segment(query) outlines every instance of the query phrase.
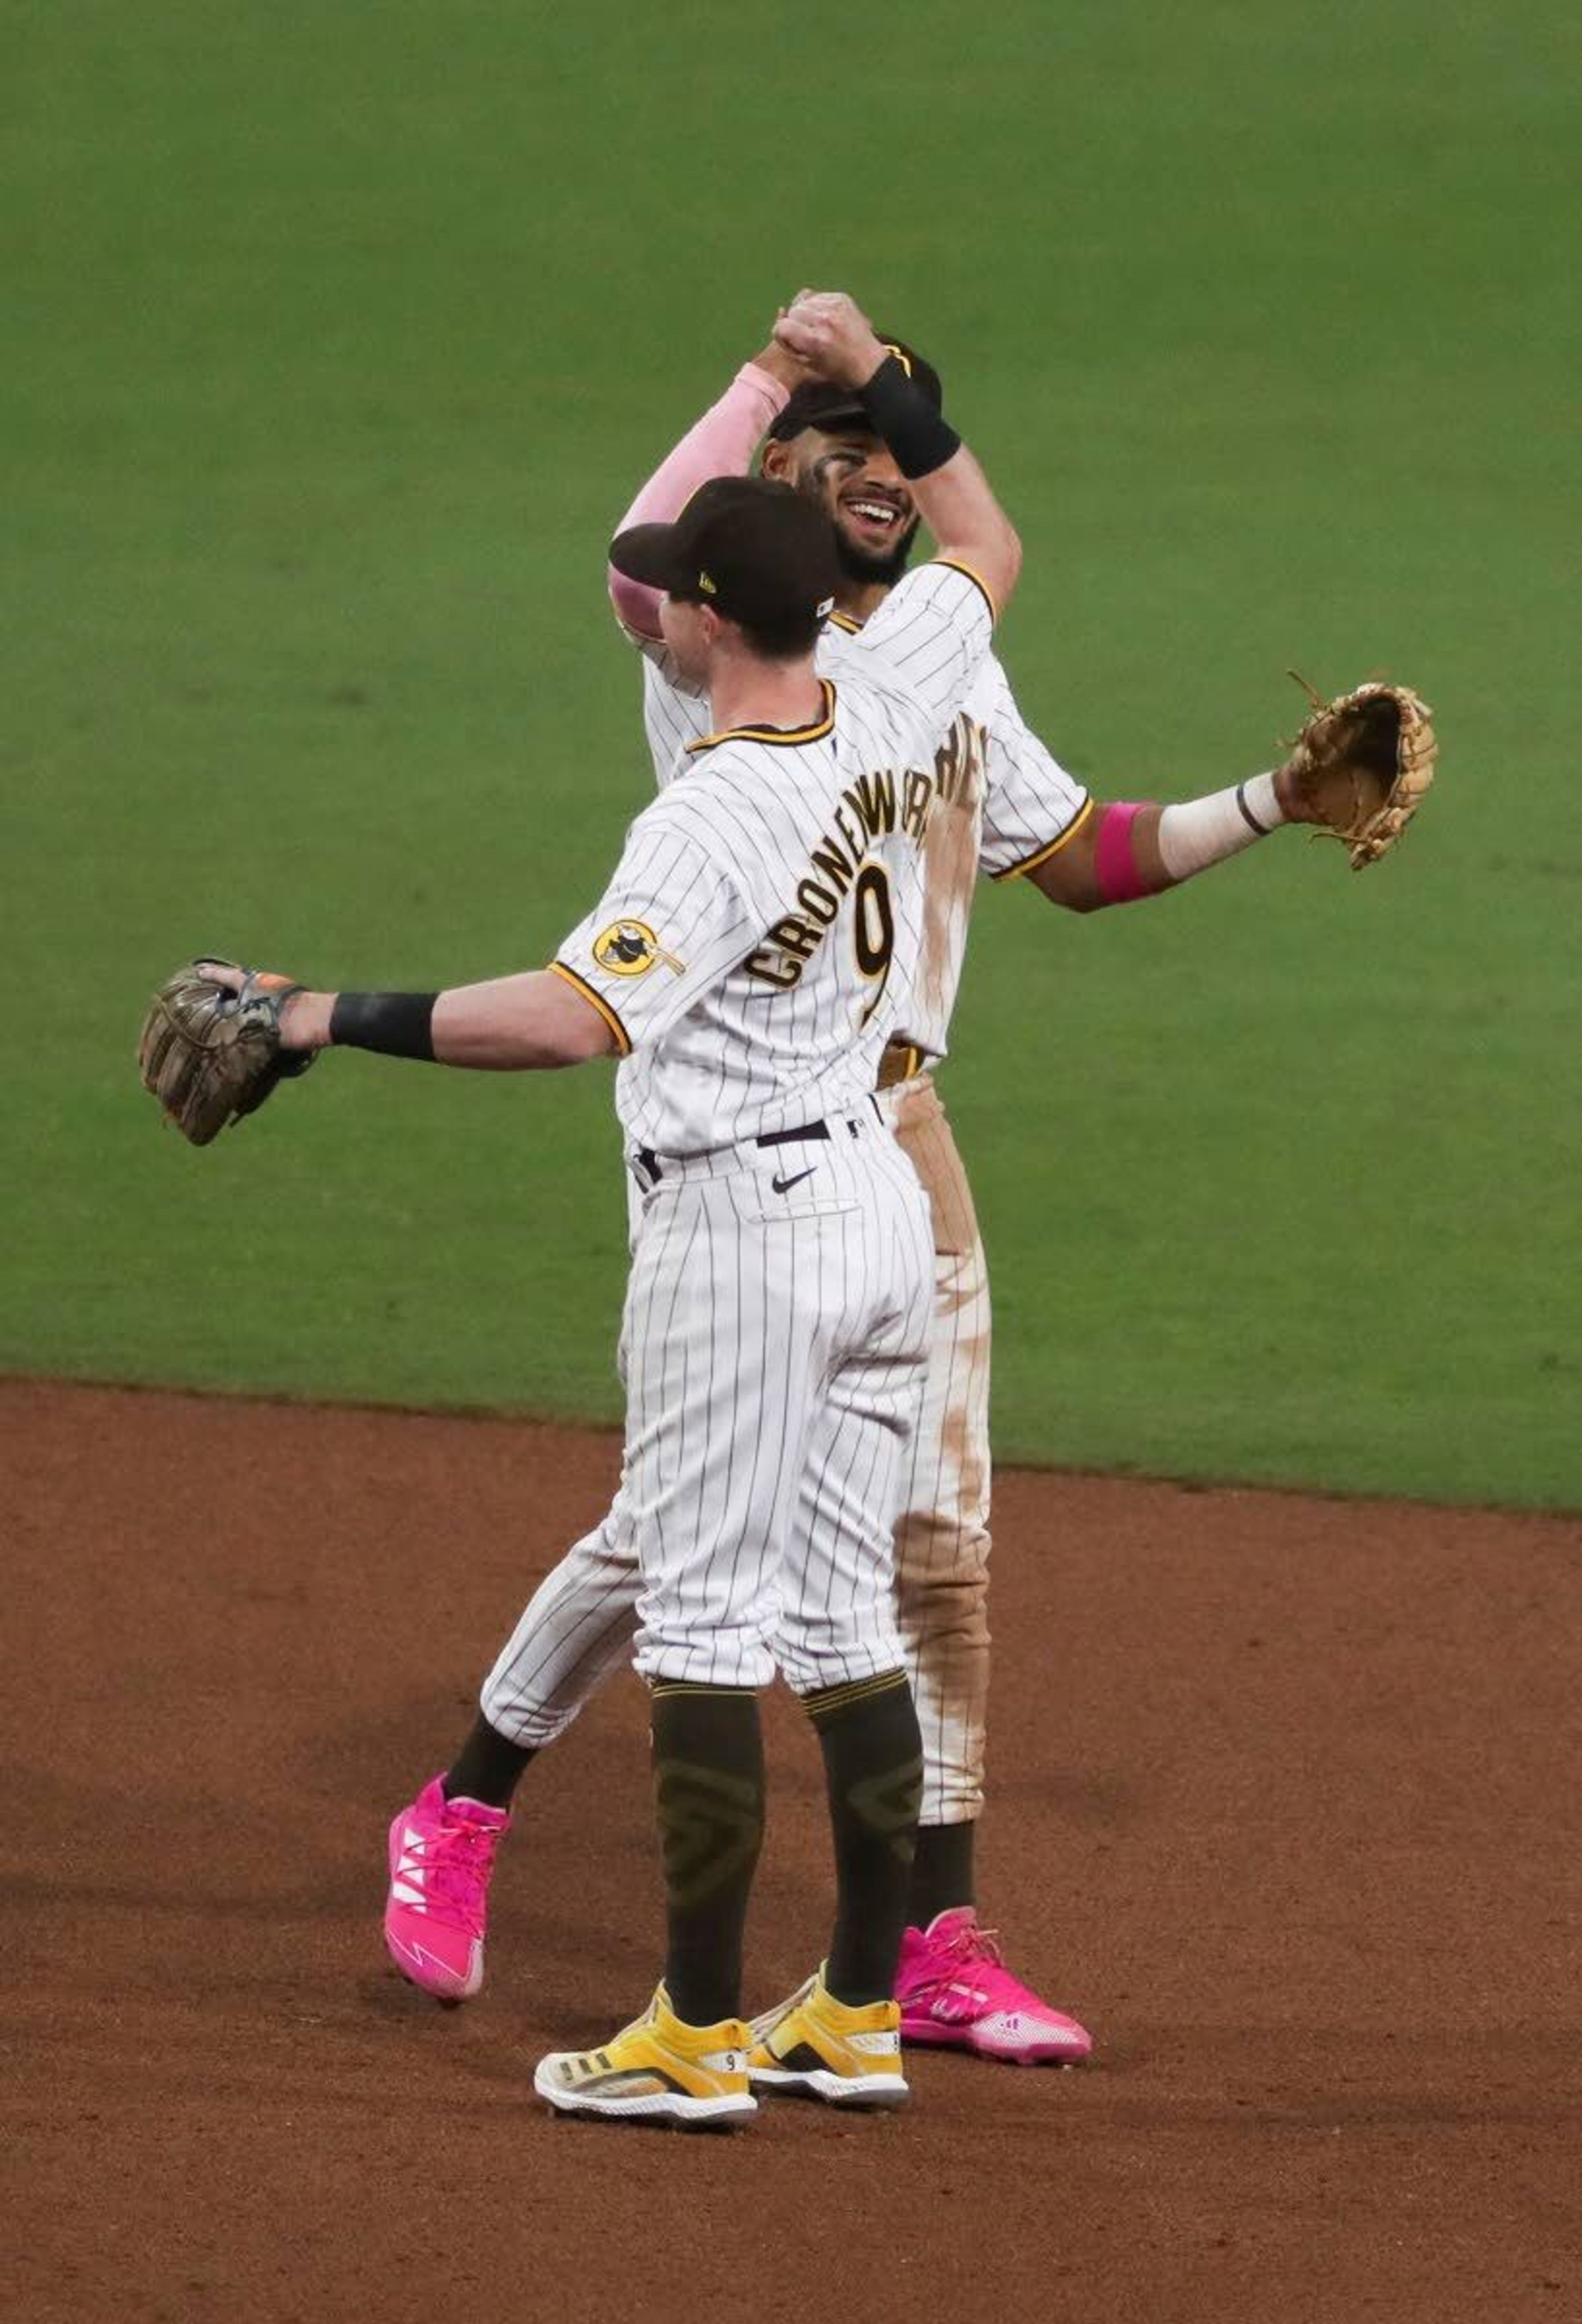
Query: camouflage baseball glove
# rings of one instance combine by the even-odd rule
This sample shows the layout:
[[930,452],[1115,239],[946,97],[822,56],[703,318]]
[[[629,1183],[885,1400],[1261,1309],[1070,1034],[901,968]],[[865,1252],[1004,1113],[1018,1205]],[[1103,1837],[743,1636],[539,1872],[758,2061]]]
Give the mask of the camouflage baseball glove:
[[313,1062],[313,1052],[282,1053],[280,1045],[280,1015],[285,1001],[303,987],[283,977],[249,971],[238,994],[203,973],[207,966],[235,964],[204,958],[183,964],[155,992],[142,1028],[137,1056],[143,1084],[158,1100],[165,1115],[193,1145],[207,1145],[225,1126],[262,1106],[281,1079],[298,1076]]
[[1314,707],[1295,740],[1283,772],[1295,787],[1304,818],[1347,845],[1354,871],[1381,858],[1394,845],[1420,807],[1433,780],[1437,746],[1429,706],[1409,687],[1373,681],[1327,703],[1301,678]]

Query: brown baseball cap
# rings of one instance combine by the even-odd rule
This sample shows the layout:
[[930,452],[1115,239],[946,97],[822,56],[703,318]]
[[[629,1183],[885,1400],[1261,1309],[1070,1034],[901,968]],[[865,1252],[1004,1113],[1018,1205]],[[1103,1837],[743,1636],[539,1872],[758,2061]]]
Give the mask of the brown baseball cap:
[[[787,441],[809,428],[832,430],[871,424],[858,390],[824,382],[806,382],[795,389],[767,433],[771,440]],[[919,353],[891,335],[878,330],[875,335],[937,410],[943,410],[943,387],[938,373]]]
[[758,477],[731,476],[713,478],[700,487],[674,522],[639,524],[619,534],[610,547],[610,563],[625,576],[677,597],[712,605],[721,613],[750,625],[772,625],[805,614],[812,620],[829,611],[842,573],[833,525],[818,503],[789,485]]

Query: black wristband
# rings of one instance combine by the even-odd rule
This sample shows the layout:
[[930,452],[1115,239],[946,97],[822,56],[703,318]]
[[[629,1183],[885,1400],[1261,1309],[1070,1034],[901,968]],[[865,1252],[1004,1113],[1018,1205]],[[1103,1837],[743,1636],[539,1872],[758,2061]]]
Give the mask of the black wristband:
[[923,478],[944,465],[959,448],[961,439],[907,373],[898,357],[888,355],[858,394],[875,429],[888,445],[904,475],[912,479]]
[[330,1023],[330,1041],[333,1046],[354,1047],[381,1054],[433,1062],[432,1019],[437,993],[343,991],[336,996]]

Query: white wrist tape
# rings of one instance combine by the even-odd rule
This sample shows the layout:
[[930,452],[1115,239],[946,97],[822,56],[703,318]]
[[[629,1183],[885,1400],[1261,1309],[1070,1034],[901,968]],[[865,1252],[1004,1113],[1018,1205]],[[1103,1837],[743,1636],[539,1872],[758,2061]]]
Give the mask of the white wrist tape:
[[1264,772],[1232,788],[1191,801],[1164,807],[1156,830],[1156,843],[1162,862],[1173,881],[1179,882],[1244,850],[1285,821],[1277,801],[1273,773]]

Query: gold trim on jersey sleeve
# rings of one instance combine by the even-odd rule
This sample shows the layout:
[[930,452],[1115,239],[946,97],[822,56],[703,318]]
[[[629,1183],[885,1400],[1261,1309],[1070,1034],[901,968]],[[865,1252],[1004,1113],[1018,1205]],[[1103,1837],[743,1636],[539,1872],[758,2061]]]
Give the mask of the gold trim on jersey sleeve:
[[743,740],[779,746],[800,746],[823,738],[832,729],[837,691],[832,680],[819,679],[824,701],[823,718],[801,729],[788,730],[764,725],[744,725],[714,733],[685,745],[688,753],[697,753],[729,741]]
[[1037,868],[1062,850],[1084,825],[1092,813],[1095,803],[1090,795],[1073,819],[1057,837],[1024,860],[1006,869],[990,874],[991,880],[998,882],[1026,875]]
[[631,1055],[632,1043],[617,1012],[591,985],[574,970],[560,961],[556,959],[549,964],[549,973],[564,980],[598,1011],[616,1038],[621,1056]]
[[946,569],[957,571],[971,580],[982,594],[988,606],[992,623],[998,623],[998,611],[993,594],[985,580],[974,568],[957,559],[940,558],[930,561]]

